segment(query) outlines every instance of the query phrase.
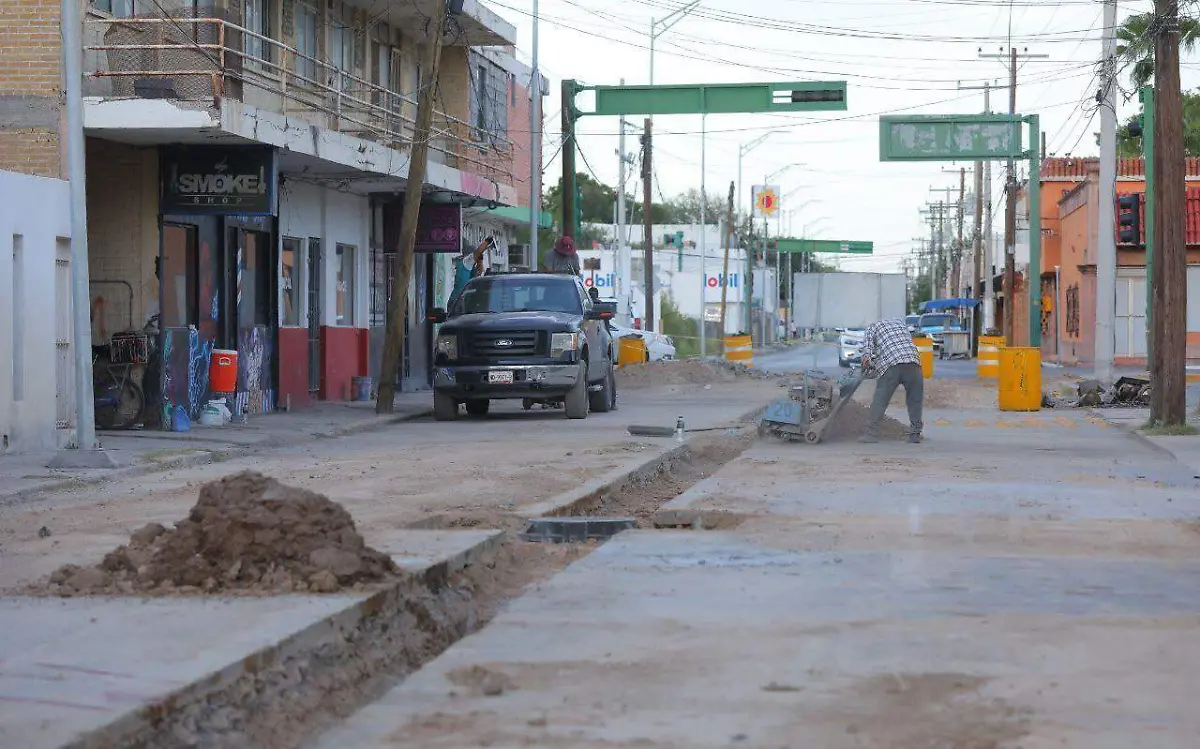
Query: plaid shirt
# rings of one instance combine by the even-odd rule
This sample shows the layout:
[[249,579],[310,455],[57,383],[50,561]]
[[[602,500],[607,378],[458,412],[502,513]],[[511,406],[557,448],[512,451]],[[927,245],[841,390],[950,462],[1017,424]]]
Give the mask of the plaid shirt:
[[884,319],[871,324],[866,329],[860,350],[863,358],[870,361],[871,366],[878,374],[882,374],[891,367],[900,364],[909,363],[920,364],[919,354],[904,319]]

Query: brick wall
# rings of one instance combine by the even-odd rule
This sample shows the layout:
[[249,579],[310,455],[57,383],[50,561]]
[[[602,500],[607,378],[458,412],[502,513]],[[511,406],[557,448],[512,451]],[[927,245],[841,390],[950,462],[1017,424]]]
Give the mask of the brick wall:
[[59,0],[0,0],[0,168],[30,174],[55,177],[63,176],[59,140],[59,103],[61,94]]
[[132,319],[134,328],[143,327],[151,306],[157,307],[159,287],[155,272],[155,261],[159,253],[158,207],[158,156],[156,148],[141,148],[104,140],[87,138],[89,275],[93,282],[90,289],[94,312],[93,335],[99,340],[130,325],[129,290],[122,285],[100,281],[126,281],[133,289]]
[[[517,205],[528,206],[530,202],[530,174],[531,162],[530,139],[528,134],[531,108],[530,91],[514,79],[510,79],[509,108],[508,120],[509,126],[509,137],[513,142],[513,161],[511,181],[517,192]],[[546,114],[543,108],[543,122]],[[543,97],[543,104],[547,100]]]

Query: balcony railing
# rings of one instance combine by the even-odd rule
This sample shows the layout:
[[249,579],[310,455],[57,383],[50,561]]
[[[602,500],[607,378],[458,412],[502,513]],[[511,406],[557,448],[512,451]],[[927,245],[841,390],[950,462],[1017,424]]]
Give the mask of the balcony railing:
[[[416,108],[416,98],[380,86],[280,42],[219,18],[154,18],[94,19],[88,23],[99,30],[101,42],[86,49],[101,60],[87,76],[112,82],[108,98],[159,98],[218,106],[222,98],[234,98],[393,148],[408,149],[413,142]],[[430,140],[431,159],[506,184],[512,181],[512,143],[506,137],[485,132],[445,113],[435,112]]]

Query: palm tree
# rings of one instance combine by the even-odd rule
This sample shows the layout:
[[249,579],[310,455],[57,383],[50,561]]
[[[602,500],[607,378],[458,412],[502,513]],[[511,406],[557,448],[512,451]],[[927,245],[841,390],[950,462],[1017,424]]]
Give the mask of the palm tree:
[[[1130,66],[1130,81],[1136,91],[1153,79],[1154,65],[1154,39],[1151,32],[1154,16],[1152,12],[1130,15],[1117,30],[1116,34],[1118,42],[1117,53],[1119,65]],[[1179,19],[1181,52],[1192,52],[1200,38],[1200,23],[1197,19],[1180,15]]]

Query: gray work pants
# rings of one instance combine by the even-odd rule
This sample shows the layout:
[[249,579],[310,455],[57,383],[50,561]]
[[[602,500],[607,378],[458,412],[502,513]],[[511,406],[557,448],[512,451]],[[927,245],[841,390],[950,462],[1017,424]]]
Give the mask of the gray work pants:
[[909,435],[920,435],[923,428],[922,418],[923,398],[923,374],[920,364],[904,363],[891,366],[877,379],[875,392],[871,407],[867,434],[878,437],[879,428],[888,406],[897,388],[902,385],[905,389],[906,403],[910,424]]

